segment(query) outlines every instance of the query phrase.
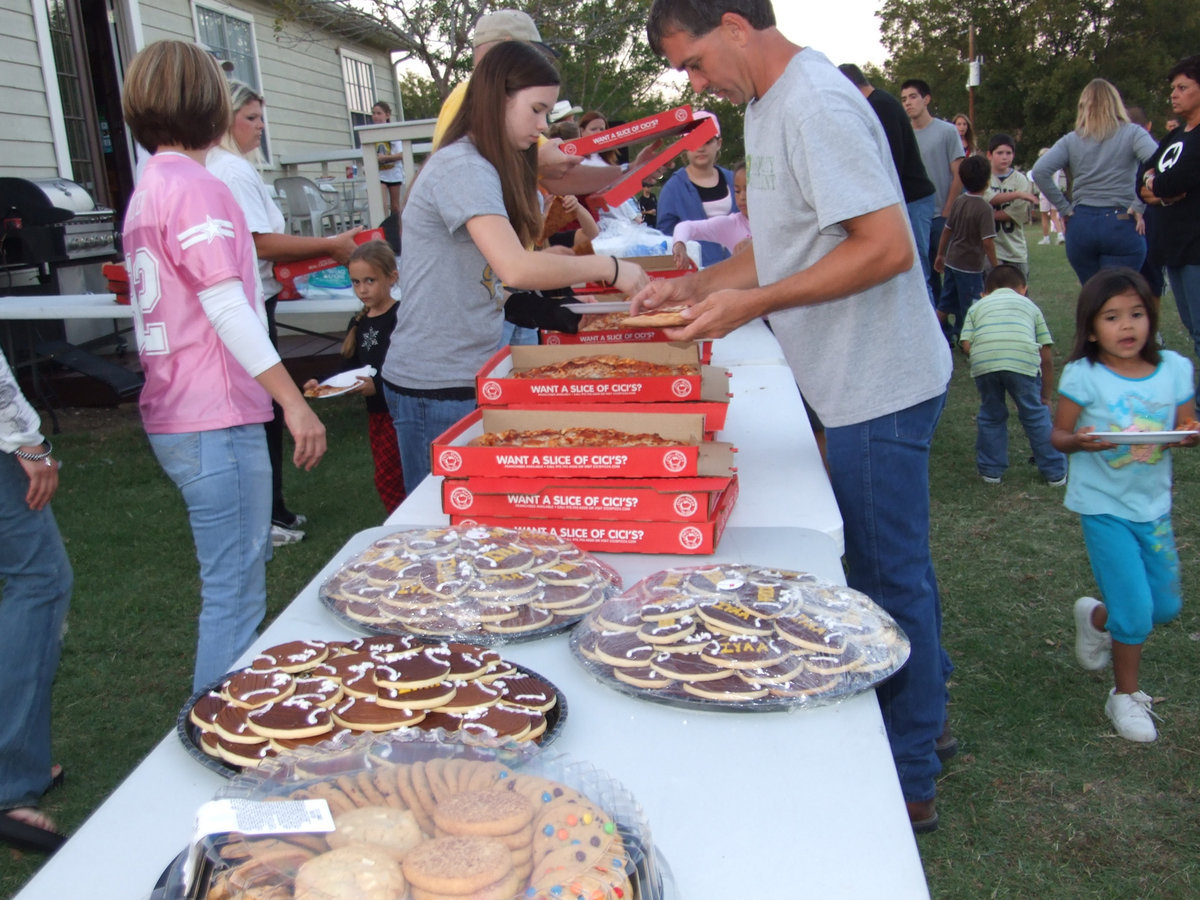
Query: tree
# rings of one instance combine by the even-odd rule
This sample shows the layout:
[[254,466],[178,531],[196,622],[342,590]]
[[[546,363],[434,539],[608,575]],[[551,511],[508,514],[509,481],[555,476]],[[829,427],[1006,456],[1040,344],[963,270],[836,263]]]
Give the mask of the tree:
[[893,91],[906,78],[919,77],[931,83],[937,115],[946,118],[967,109],[967,27],[974,23],[976,52],[984,57],[982,84],[976,90],[976,130],[985,144],[987,135],[1001,130],[1010,133],[1019,141],[1018,157],[1024,167],[1032,164],[1038,148],[1049,145],[1073,128],[1078,94],[1090,79],[1101,76],[1115,83],[1127,104],[1143,106],[1159,128],[1168,111],[1166,73],[1173,63],[1200,47],[1200,4],[1163,0],[979,0],[967,6],[947,0],[885,0],[881,11],[883,44],[891,56],[884,68],[888,81],[884,86]]

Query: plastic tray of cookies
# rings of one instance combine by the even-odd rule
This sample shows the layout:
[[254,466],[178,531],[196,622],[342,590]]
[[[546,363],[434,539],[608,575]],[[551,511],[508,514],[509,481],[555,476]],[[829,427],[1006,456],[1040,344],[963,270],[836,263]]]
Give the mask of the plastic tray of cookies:
[[384,536],[347,561],[319,590],[320,599],[333,614],[352,628],[374,634],[409,634],[432,640],[449,639],[496,645],[537,639],[566,630],[622,588],[617,571],[570,543],[544,532],[475,525],[462,525],[403,531]]
[[864,594],[806,573],[750,565],[720,564],[666,569],[649,576],[587,616],[570,636],[570,647],[577,660],[599,681],[631,697],[683,707],[752,712],[788,709],[830,703],[875,687],[907,662],[910,643],[894,620]]
[[648,823],[635,799],[622,785],[589,763],[515,744],[486,747],[461,744],[432,734],[361,736],[337,748],[320,748],[273,760],[230,781],[217,797],[244,801],[323,800],[332,814],[333,831],[297,834],[215,834],[201,840],[200,868],[185,874],[186,853],[171,864],[156,887],[156,900],[213,900],[232,896],[342,898],[352,886],[387,885],[386,897],[614,897],[673,900],[676,895],[668,867],[655,850]]
[[556,739],[568,718],[567,700],[559,688],[530,668],[505,660],[495,649],[457,642],[425,643],[408,636],[381,636],[339,641],[297,640],[263,650],[247,668],[232,672],[191,696],[177,717],[176,732],[188,753],[209,769],[228,777],[282,753],[320,745],[341,743],[359,734],[406,730],[441,731],[467,741],[510,740],[548,746]]

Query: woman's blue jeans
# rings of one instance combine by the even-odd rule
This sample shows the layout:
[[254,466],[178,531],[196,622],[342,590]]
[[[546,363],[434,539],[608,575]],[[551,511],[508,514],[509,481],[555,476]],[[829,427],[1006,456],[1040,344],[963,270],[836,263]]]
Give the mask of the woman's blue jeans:
[[164,471],[181,490],[188,513],[200,569],[202,599],[193,686],[196,691],[226,674],[256,637],[256,629],[266,614],[266,563],[270,550],[271,471],[264,430],[260,423],[210,431],[148,435],[150,444]]
[[1094,207],[1081,205],[1075,207],[1071,216],[1067,219],[1066,238],[1066,256],[1082,284],[1103,268],[1128,267],[1136,271],[1140,269],[1146,255],[1146,239],[1137,233],[1135,219],[1124,210],[1111,207]]
[[431,471],[431,444],[434,439],[476,408],[475,400],[447,400],[413,396],[397,392],[385,383],[384,388],[385,398],[396,430],[404,476],[405,492],[410,495]]

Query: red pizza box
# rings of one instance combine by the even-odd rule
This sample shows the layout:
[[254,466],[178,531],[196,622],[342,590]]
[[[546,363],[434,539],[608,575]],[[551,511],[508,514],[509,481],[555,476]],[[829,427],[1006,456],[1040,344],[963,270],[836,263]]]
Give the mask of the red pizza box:
[[[611,344],[601,349],[583,348],[579,345],[507,346],[498,351],[476,375],[476,391],[480,406],[509,406],[529,404],[572,405],[577,402],[606,403],[679,402],[705,400],[728,400],[728,373],[715,367],[699,365],[699,348],[694,343]],[[606,378],[518,378],[513,375],[540,366],[599,355],[607,355],[671,366],[692,366],[696,374]]]
[[[302,296],[296,288],[295,281],[299,277],[340,265],[336,259],[327,256],[276,264],[273,269],[274,277],[281,283],[280,300],[291,300],[298,299]],[[384,240],[383,230],[378,228],[363,231],[354,236],[355,243],[360,245],[373,240]]]
[[451,524],[473,524],[479,522],[511,528],[525,528],[545,531],[572,542],[581,549],[596,552],[632,553],[687,554],[703,555],[714,553],[738,495],[738,484],[736,476],[718,498],[710,520],[702,522],[618,522],[590,520],[457,515],[450,513]]
[[615,207],[634,196],[641,190],[642,182],[684,151],[697,149],[718,135],[717,126],[713,119],[708,117],[693,121],[692,127],[677,140],[668,143],[643,165],[637,168],[630,168],[622,178],[605,190],[592,195],[588,199],[589,208],[595,208],[597,198],[611,207]]
[[[541,330],[538,336],[542,345],[587,345],[604,346],[623,343],[668,343],[672,342],[662,329],[648,328],[626,329],[614,328],[592,331],[581,331],[573,334],[559,331]],[[699,341],[701,362],[706,364],[711,362],[712,352],[711,341]]]
[[[557,476],[580,477],[726,477],[733,472],[733,447],[727,443],[703,441],[704,420],[702,415],[544,410],[480,409],[471,413],[435,439],[432,448],[432,474],[452,477]],[[498,432],[506,430],[561,429],[570,427],[612,428],[631,433],[652,433],[687,443],[674,446],[587,447],[549,448],[468,446],[471,440],[485,432]]]
[[729,486],[731,478],[607,479],[561,478],[479,478],[447,479],[442,483],[442,508],[449,515],[539,518],[569,518],[614,521],[708,522],[714,517],[719,500]]
[[697,127],[702,120],[694,120],[691,105],[682,105],[637,120],[612,127],[596,134],[560,143],[560,150],[567,155],[587,156],[596,152],[616,149],[634,143],[662,139]]
[[502,408],[513,410],[573,410],[583,412],[613,413],[620,415],[626,413],[648,413],[666,415],[701,415],[703,419],[703,441],[710,442],[716,440],[716,434],[725,427],[729,406],[730,395],[721,400],[706,400],[682,402],[608,403],[584,401],[575,401],[567,403],[534,403],[515,404]]
[[[667,279],[680,277],[696,270],[695,264],[690,260],[685,268],[676,268],[672,255],[652,255],[654,256],[621,257],[623,260],[639,264],[651,279],[663,278]],[[604,300],[621,299],[624,295],[614,287],[606,283],[588,282],[581,286],[573,288],[575,294],[580,295],[605,294]]]

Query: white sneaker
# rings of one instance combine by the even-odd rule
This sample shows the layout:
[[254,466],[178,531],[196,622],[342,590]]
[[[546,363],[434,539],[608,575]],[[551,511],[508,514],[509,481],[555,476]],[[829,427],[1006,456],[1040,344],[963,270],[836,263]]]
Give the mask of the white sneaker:
[[1091,617],[1092,611],[1101,604],[1096,598],[1084,596],[1078,599],[1074,606],[1074,617],[1076,629],[1075,653],[1080,664],[1085,670],[1096,671],[1104,668],[1111,662],[1111,635],[1105,630],[1099,630],[1092,624]]
[[1047,235],[1037,242],[1040,245],[1051,245],[1051,239],[1049,235]]
[[281,526],[272,524],[270,534],[272,546],[278,546],[300,542],[305,536],[305,532],[298,530],[285,528]]
[[1059,232],[1057,236],[1057,244],[1061,245],[1065,243],[1065,234]]
[[1105,705],[1105,711],[1120,736],[1133,742],[1154,742],[1158,735],[1152,719],[1153,698],[1141,691],[1130,694],[1117,693],[1115,688],[1111,690]]

